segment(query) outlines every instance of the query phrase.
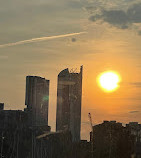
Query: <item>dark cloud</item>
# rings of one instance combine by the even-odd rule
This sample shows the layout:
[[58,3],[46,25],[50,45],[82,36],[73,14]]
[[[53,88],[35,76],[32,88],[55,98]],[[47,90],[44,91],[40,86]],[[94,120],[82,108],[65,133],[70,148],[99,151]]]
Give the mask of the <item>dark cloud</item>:
[[110,11],[104,11],[103,13],[104,17],[103,20],[107,22],[108,22],[108,23],[121,28],[124,29],[128,27],[129,19],[127,15],[124,11],[120,10],[112,10]]
[[141,82],[132,82],[128,84],[138,88],[141,88]]
[[139,113],[141,111],[131,111],[128,113],[134,114],[135,113]]
[[72,38],[72,42],[76,42],[77,41],[76,38]]
[[113,9],[110,10],[102,9],[100,13],[99,11],[99,14],[93,15],[89,17],[89,20],[94,22],[98,20],[101,20],[110,24],[114,26],[122,29],[126,29],[130,27],[132,25],[136,23],[141,23],[141,3],[134,5],[128,8],[127,10]]

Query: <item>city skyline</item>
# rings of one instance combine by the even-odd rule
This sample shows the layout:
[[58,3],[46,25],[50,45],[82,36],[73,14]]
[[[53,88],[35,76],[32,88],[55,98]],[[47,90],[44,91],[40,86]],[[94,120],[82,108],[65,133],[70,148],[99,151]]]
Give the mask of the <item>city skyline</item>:
[[[11,2],[6,0],[1,2],[0,11],[1,9],[0,34],[0,45],[44,37],[48,37],[86,32],[86,33],[60,38],[55,38],[51,40],[44,41],[40,41],[33,43],[24,43],[21,45],[0,48],[0,76],[1,80],[0,85],[1,88],[0,93],[1,102],[5,102],[5,109],[25,109],[25,76],[30,75],[43,77],[50,80],[49,120],[49,125],[52,126],[53,131],[55,131],[57,94],[57,76],[62,69],[69,68],[79,68],[80,65],[84,65],[83,85],[82,96],[82,139],[89,139],[89,134],[90,129],[88,117],[88,113],[91,112],[94,125],[100,123],[104,120],[116,120],[125,124],[128,122],[141,122],[141,60],[141,47],[140,43],[141,37],[141,0],[130,1],[132,0],[108,0],[104,1],[88,0],[72,0],[68,1],[62,0],[39,0],[32,0],[27,2],[14,0]],[[117,90],[109,94],[102,91],[99,87],[96,80],[98,75],[103,72],[112,70],[118,72],[122,79],[120,86]]]

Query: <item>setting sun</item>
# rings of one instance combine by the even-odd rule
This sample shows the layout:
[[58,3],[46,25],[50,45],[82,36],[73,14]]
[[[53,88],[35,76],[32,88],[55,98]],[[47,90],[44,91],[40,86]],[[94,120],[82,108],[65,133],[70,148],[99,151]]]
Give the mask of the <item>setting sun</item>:
[[109,92],[115,91],[119,86],[119,83],[121,79],[118,73],[117,73],[113,71],[106,71],[108,72],[103,72],[103,73],[99,75],[98,80],[98,82],[101,88],[102,87],[104,90],[104,91]]

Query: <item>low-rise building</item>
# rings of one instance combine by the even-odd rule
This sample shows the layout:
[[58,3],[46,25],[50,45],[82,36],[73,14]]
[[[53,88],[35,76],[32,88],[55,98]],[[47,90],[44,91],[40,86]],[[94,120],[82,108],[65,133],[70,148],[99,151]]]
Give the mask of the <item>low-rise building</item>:
[[134,154],[135,156],[133,157],[141,158],[141,124],[140,124],[137,122],[131,122],[128,124],[126,124],[127,131],[128,129],[129,131],[135,138],[134,147],[135,145]]
[[93,153],[94,157],[99,158],[130,158],[134,150],[134,146],[133,141],[134,143],[134,138],[130,133],[121,123],[117,123],[116,121],[104,121],[103,123],[95,126],[93,126],[93,135],[91,132],[91,143],[93,147]]
[[70,132],[68,131],[61,131],[57,132],[50,132],[37,136],[36,139],[34,151],[33,155],[34,153],[35,158],[69,158],[70,156],[71,149],[72,145],[72,137]]
[[24,158],[29,156],[31,149],[31,130],[28,128],[27,123],[27,115],[24,111],[18,110],[1,110],[0,113],[0,143],[1,153],[3,157],[13,158],[17,157]]

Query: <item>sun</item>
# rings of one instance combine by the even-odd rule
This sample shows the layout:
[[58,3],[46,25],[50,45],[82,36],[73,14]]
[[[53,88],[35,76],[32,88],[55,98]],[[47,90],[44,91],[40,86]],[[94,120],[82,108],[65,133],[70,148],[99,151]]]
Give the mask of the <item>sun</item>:
[[112,92],[116,90],[118,87],[119,89],[119,84],[121,80],[121,79],[120,75],[116,72],[112,71],[108,71],[101,73],[98,78],[98,83],[101,88],[103,88],[104,91],[108,92]]

